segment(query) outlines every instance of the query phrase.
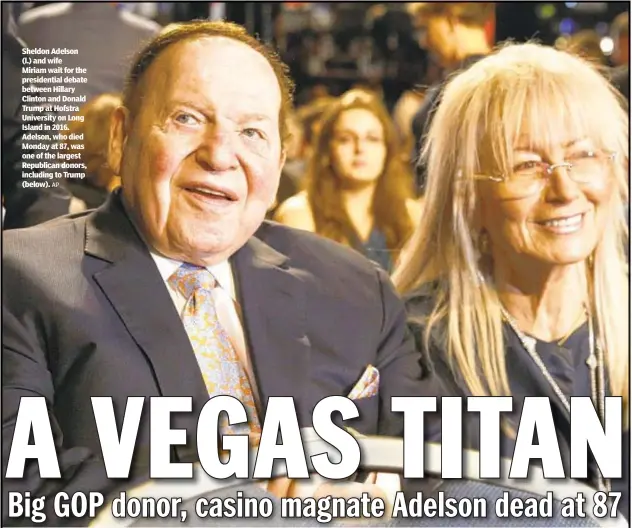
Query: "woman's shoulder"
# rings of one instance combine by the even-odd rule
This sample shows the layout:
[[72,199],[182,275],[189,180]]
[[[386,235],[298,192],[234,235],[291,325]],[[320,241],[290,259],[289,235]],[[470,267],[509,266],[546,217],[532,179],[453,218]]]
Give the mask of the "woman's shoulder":
[[430,316],[436,303],[437,283],[426,283],[402,295],[402,297],[405,303],[409,319],[416,320]]
[[309,231],[314,231],[315,227],[311,209],[306,191],[302,191],[284,201],[278,208],[274,216],[274,220],[288,226]]
[[458,383],[447,358],[446,320],[432,316],[437,304],[437,292],[438,284],[430,283],[419,287],[402,297],[407,307],[408,326],[419,354],[423,370],[426,374],[424,381],[426,385],[424,391],[427,395],[442,396],[454,396],[467,394]]
[[422,285],[402,296],[406,307],[408,326],[415,340],[418,350],[434,359],[443,362],[446,349],[446,320],[436,316],[438,288],[439,284],[434,282]]

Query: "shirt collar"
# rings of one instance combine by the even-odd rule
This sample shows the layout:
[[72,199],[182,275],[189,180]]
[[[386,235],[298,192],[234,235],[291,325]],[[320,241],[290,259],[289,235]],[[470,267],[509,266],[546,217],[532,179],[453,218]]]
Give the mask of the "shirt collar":
[[[234,282],[231,268],[229,260],[205,267],[216,279],[221,289],[228,293],[233,301],[236,301]],[[163,280],[166,284],[171,275],[182,265],[182,262],[168,258],[158,254],[150,248],[150,253],[154,261]]]
[[[167,284],[169,278],[178,268],[183,263],[156,253],[147,241],[138,227],[124,200],[121,195],[121,203],[126,214],[140,238],[143,240],[151,255],[165,284]],[[221,289],[228,293],[231,299],[235,302],[237,301],[232,270],[228,260],[227,260],[206,268],[214,277],[217,281]]]

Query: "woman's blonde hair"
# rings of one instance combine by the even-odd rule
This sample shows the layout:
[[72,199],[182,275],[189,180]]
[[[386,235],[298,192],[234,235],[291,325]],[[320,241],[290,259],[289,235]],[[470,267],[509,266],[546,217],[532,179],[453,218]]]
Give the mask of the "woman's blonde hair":
[[474,395],[510,395],[510,389],[506,371],[500,300],[490,280],[482,280],[477,238],[474,220],[477,200],[473,175],[483,170],[506,174],[512,167],[513,147],[519,138],[529,140],[533,149],[562,144],[568,140],[586,137],[595,142],[595,147],[617,153],[611,168],[616,187],[610,203],[604,206],[607,216],[605,228],[593,253],[590,265],[586,262],[589,301],[592,306],[596,326],[606,358],[611,394],[623,397],[624,407],[628,409],[629,325],[626,205],[628,201],[627,165],[628,157],[628,117],[619,94],[596,68],[581,58],[534,43],[505,45],[452,79],[448,84],[433,121],[424,153],[429,175],[423,217],[403,255],[393,278],[400,292],[405,293],[433,288],[433,310],[424,322],[426,346],[434,329],[441,323],[449,361]]

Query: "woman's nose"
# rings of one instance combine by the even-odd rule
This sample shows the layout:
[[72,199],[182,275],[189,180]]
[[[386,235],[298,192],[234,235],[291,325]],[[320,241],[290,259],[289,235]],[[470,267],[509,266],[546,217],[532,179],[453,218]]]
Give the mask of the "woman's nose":
[[578,185],[572,178],[572,166],[567,163],[561,163],[551,166],[548,176],[547,194],[547,198],[552,201],[565,202],[569,202],[578,197],[581,191]]
[[361,138],[357,138],[354,142],[354,148],[355,152],[360,152],[364,150],[366,142],[365,140]]

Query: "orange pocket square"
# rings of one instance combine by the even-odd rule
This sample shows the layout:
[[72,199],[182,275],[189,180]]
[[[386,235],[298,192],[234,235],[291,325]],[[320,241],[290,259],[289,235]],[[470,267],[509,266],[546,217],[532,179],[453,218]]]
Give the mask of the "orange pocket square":
[[374,396],[378,393],[379,385],[379,370],[370,364],[364,372],[347,397],[352,400],[356,400],[369,397]]

